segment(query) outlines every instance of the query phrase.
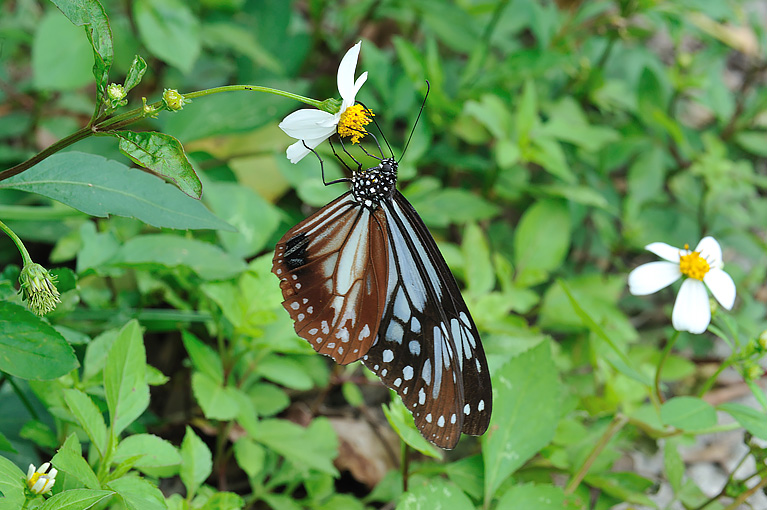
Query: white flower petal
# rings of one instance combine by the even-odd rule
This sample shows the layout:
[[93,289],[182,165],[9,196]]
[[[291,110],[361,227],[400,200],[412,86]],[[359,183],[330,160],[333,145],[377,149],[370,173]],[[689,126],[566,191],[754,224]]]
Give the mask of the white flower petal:
[[317,146],[328,138],[326,137],[304,140],[300,140],[287,148],[286,155],[290,161],[295,164],[311,152],[306,146],[314,150]]
[[641,265],[633,270],[628,277],[629,290],[632,295],[644,295],[651,294],[666,287],[681,277],[681,273],[678,264],[662,261],[658,261]]
[[713,268],[708,271],[703,280],[719,303],[727,310],[731,310],[734,304],[736,293],[735,285],[732,279],[727,273],[717,268]]
[[682,284],[673,309],[672,316],[672,323],[674,328],[679,331],[687,331],[691,333],[698,334],[705,332],[710,322],[711,315],[708,297],[705,287],[701,281],[691,278],[687,278]]
[[30,464],[28,470],[27,477],[27,481],[29,481],[34,473],[35,473],[36,468],[35,467],[33,464]]
[[349,107],[355,104],[356,96],[357,93],[365,82],[369,73],[365,72],[356,80],[352,93],[346,97],[343,98],[342,105],[339,112],[343,112]]
[[56,474],[57,476],[58,470],[54,468],[53,468],[48,475],[51,478],[55,478]]
[[285,118],[279,125],[282,130],[291,137],[298,139],[312,139],[324,136],[326,138],[330,136],[335,130],[335,124],[330,127],[322,124],[335,116],[325,111],[310,109],[303,109],[292,113]]
[[707,261],[712,268],[714,267],[719,268],[722,266],[722,251],[718,242],[712,236],[707,236],[700,241],[695,249],[696,252],[699,252],[701,257]]
[[680,251],[685,251],[661,242],[656,242],[645,246],[647,250],[670,262],[678,263],[680,259]]
[[337,76],[337,84],[340,95],[345,101],[350,97],[352,104],[356,93],[355,86],[355,81],[354,76],[362,42],[360,41],[349,49],[343,58],[339,66]]

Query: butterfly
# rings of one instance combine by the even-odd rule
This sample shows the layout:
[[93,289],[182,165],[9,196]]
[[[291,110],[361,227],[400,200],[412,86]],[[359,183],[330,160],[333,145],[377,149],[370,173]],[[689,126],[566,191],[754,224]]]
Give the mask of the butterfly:
[[365,170],[359,162],[351,177],[325,183],[351,182],[351,189],[288,231],[276,245],[272,271],[279,279],[284,300],[283,305],[293,319],[295,331],[317,351],[344,365],[359,360],[379,377],[386,386],[396,392],[413,415],[417,428],[426,439],[445,450],[454,448],[462,433],[479,436],[487,430],[492,410],[491,380],[479,334],[455,280],[429,231],[413,207],[396,188],[398,162],[393,158],[377,157],[379,164]]

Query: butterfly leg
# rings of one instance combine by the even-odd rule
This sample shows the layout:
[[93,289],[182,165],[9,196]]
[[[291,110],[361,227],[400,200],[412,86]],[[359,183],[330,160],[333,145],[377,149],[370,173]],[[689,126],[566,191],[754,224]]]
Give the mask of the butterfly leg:
[[366,155],[379,161],[383,161],[385,157],[382,150],[380,143],[378,141],[377,137],[372,133],[368,132],[367,135],[371,136],[374,140],[381,154],[381,157],[376,156],[371,154],[360,144],[360,147]]
[[[342,149],[357,165],[357,171],[360,171],[362,168],[362,164],[353,157],[351,153],[347,150],[343,141],[341,137],[339,135],[339,141],[341,144]],[[338,157],[337,153],[335,157]]]
[[[322,159],[319,155],[315,150],[311,148],[302,140],[303,145],[315,155],[319,161],[321,166],[321,171],[323,184],[326,186],[337,183],[342,182],[347,182],[351,179],[347,178],[342,178],[334,180],[330,182],[326,182],[324,174],[324,163]],[[334,151],[335,155],[335,149]]]

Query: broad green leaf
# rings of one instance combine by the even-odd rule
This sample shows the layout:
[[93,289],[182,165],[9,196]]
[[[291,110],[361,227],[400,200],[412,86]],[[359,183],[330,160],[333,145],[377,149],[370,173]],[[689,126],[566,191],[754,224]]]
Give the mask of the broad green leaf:
[[228,279],[247,269],[245,263],[239,258],[228,254],[215,245],[195,239],[169,234],[148,234],[134,237],[125,243],[111,262],[115,264],[128,266],[157,265],[169,267],[186,266],[196,273],[201,278],[207,280],[215,280]]
[[445,467],[449,479],[466,493],[474,499],[481,500],[483,494],[484,474],[484,469],[483,460],[481,455],[475,455],[448,463]]
[[144,59],[140,56],[136,55],[126,76],[124,87],[127,92],[139,84],[147,69],[147,65]]
[[202,37],[205,42],[206,47],[212,47],[236,51],[249,58],[257,65],[276,74],[284,74],[283,63],[260,45],[253,30],[230,22],[206,22],[202,27]]
[[264,382],[255,384],[247,391],[259,415],[263,417],[272,416],[282,411],[290,405],[290,400],[283,390],[273,384]]
[[529,189],[534,192],[539,191],[551,197],[562,198],[577,203],[598,208],[610,210],[610,205],[605,196],[598,191],[590,187],[586,186],[563,184],[552,184],[532,187]]
[[465,223],[471,221],[477,221],[492,218],[500,212],[500,208],[496,205],[468,190],[455,188],[447,188],[413,199],[413,204],[419,215],[427,225],[445,227],[452,223]]
[[717,406],[717,409],[728,413],[742,426],[755,437],[763,440],[767,440],[767,414],[762,410],[757,409],[735,402],[728,402]]
[[232,492],[215,492],[206,502],[201,508],[201,510],[241,510],[245,505],[245,503],[241,496]]
[[526,147],[531,137],[531,133],[538,122],[538,104],[535,84],[532,79],[527,79],[524,84],[522,94],[519,100],[515,121],[517,134],[521,147]]
[[197,436],[191,427],[187,426],[185,435],[181,445],[180,451],[182,460],[180,472],[180,477],[187,490],[187,494],[191,495],[195,494],[200,486],[210,475],[212,471],[212,456],[210,451],[203,441]]
[[409,488],[407,492],[403,494],[396,508],[398,510],[412,510],[446,508],[453,510],[474,510],[475,508],[473,504],[466,494],[454,485],[440,478],[431,478],[423,480],[423,483],[415,484]]
[[28,380],[51,380],[67,374],[79,366],[74,350],[52,326],[25,308],[7,301],[0,301],[0,371]]
[[286,420],[278,419],[266,419],[261,421],[254,439],[287,459],[299,469],[314,469],[337,477],[338,473],[332,462],[338,453],[338,441],[336,435],[327,419],[321,417],[314,419],[308,427],[304,428]]
[[19,437],[32,442],[42,448],[51,449],[56,449],[59,445],[59,441],[55,434],[48,425],[38,420],[31,419],[25,423],[19,432]]
[[417,451],[425,455],[438,459],[442,459],[442,451],[430,443],[423,437],[415,426],[414,419],[411,413],[397,396],[392,395],[392,400],[388,405],[384,404],[382,407],[384,413],[389,423],[395,432],[399,435],[400,439]]
[[564,152],[559,142],[555,139],[544,136],[535,136],[532,141],[532,146],[529,156],[529,160],[539,165],[547,172],[569,184],[575,184],[577,179],[575,175],[569,166]]
[[570,507],[565,504],[565,494],[561,487],[545,484],[530,484],[515,485],[503,494],[498,501],[497,508],[528,510],[563,510]]
[[0,451],[4,451],[12,453],[18,453],[16,449],[13,446],[5,435],[0,431]]
[[8,510],[21,508],[25,500],[26,474],[19,469],[12,461],[0,455],[0,492],[5,498],[0,500],[0,505],[4,505]]
[[173,186],[143,171],[130,168],[116,161],[108,160],[100,156],[72,151],[53,155],[28,170],[1,182],[0,189],[16,189],[36,193],[54,199],[90,215],[104,217],[111,215],[134,217],[156,227],[183,229],[213,229],[234,230],[231,226],[216,217],[206,209],[202,203],[187,196]]
[[200,52],[201,47],[200,38],[200,23],[187,4],[178,0],[136,0],[133,4],[133,14],[142,41],[149,51],[158,58],[186,73],[190,72]]
[[102,457],[106,454],[107,436],[107,430],[103,415],[93,402],[89,396],[77,389],[64,389],[64,399],[70,411],[75,417],[80,425],[89,437],[93,445],[100,453]]
[[34,87],[39,90],[50,90],[59,91],[76,89],[91,83],[90,71],[93,65],[92,49],[83,33],[82,29],[75,27],[59,13],[51,10],[37,23],[32,48],[32,66]]
[[224,379],[223,366],[218,352],[208,345],[199,340],[198,338],[188,331],[182,331],[182,341],[191,361],[192,365],[195,369],[208,376],[215,382],[220,385],[224,383]]
[[493,373],[494,402],[493,413],[488,431],[482,438],[485,472],[485,501],[490,501],[503,481],[552,440],[559,420],[561,393],[558,373],[551,356],[551,347],[549,341],[545,341],[512,359]]
[[290,357],[273,354],[260,361],[257,367],[255,373],[260,376],[289,388],[305,391],[310,389],[314,386],[313,382],[300,362]]
[[223,386],[208,375],[201,372],[194,372],[191,379],[192,389],[196,400],[202,409],[206,418],[218,420],[230,420],[235,418],[238,414],[238,400],[231,393],[238,391],[234,388]]
[[119,334],[120,329],[109,329],[100,334],[89,343],[86,349],[83,365],[83,380],[87,381],[91,379],[99,378],[99,383],[104,377],[100,376],[106,363],[107,358],[112,346]]
[[620,500],[648,507],[656,507],[656,504],[645,493],[652,487],[653,482],[635,473],[627,472],[606,472],[604,473],[589,475],[584,479],[587,484],[602,490],[607,494]]
[[112,432],[116,437],[129,425],[142,414],[149,404],[149,388],[145,380],[146,362],[146,355],[140,326],[136,320],[132,320],[125,325],[110,350],[104,369],[104,382],[105,394],[109,411]]
[[114,454],[113,463],[118,464],[136,456],[142,456],[134,463],[135,467],[154,476],[171,476],[177,472],[182,460],[178,450],[170,442],[151,434],[134,434],[127,437],[120,442]]
[[767,157],[767,132],[761,131],[743,131],[737,133],[734,138],[735,142],[744,150],[754,155],[762,157]]
[[236,233],[219,231],[218,235],[224,248],[231,254],[243,257],[251,257],[262,251],[273,236],[280,223],[280,215],[272,205],[251,189],[235,183],[212,182],[206,185],[205,200],[216,215],[237,229]]
[[490,259],[490,252],[487,240],[481,229],[475,223],[469,223],[465,229],[463,241],[461,246],[464,260],[464,269],[468,291],[474,295],[480,296],[489,292],[495,287],[495,275],[494,268]]
[[715,426],[717,422],[716,411],[712,405],[699,398],[686,396],[672,398],[665,402],[661,407],[661,419],[664,423],[685,431],[693,431],[706,429]]
[[564,202],[556,200],[540,200],[527,209],[520,220],[514,236],[514,260],[517,271],[516,284],[523,286],[529,286],[537,284],[547,279],[549,274],[559,268],[564,261],[570,247],[572,227],[568,207]]
[[70,489],[57,494],[46,500],[39,510],[86,510],[92,507],[101,501],[113,495],[115,491],[105,490],[79,489]]
[[120,151],[137,164],[150,170],[154,173],[171,181],[183,192],[192,198],[199,199],[202,194],[202,185],[186,155],[180,142],[175,138],[167,134],[156,132],[112,131],[108,133],[120,139],[119,145]]
[[654,111],[659,110],[665,112],[667,108],[668,100],[668,94],[664,85],[660,80],[655,70],[645,67],[642,71],[637,86],[637,92],[639,111],[644,117],[651,118]]
[[66,473],[74,477],[89,489],[100,489],[101,485],[95,473],[82,455],[81,447],[74,433],[72,433],[51,460],[51,462],[57,469]]
[[242,437],[234,443],[234,452],[237,463],[250,478],[252,478],[259,474],[264,468],[265,458],[266,454],[264,448],[248,437]]
[[137,476],[128,475],[108,483],[107,486],[117,492],[122,498],[125,503],[128,510],[167,510],[167,505],[162,492],[148,481]]
[[667,479],[676,493],[681,492],[683,477],[685,470],[685,464],[679,452],[679,442],[674,438],[667,438],[663,446],[664,468]]

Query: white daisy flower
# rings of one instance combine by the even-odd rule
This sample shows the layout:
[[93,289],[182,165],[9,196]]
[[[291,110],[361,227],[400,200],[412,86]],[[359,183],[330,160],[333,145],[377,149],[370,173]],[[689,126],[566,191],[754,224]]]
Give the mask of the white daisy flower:
[[30,464],[27,476],[27,484],[31,491],[36,494],[43,494],[50,492],[55,483],[55,478],[57,474],[57,469],[53,468],[47,475],[46,473],[51,465],[47,462],[43,464],[37,470],[34,465]]
[[370,113],[360,105],[355,105],[356,95],[367,78],[367,72],[362,73],[355,81],[354,77],[361,45],[361,40],[347,51],[339,66],[337,76],[337,86],[342,99],[340,108],[336,113],[315,109],[302,109],[288,115],[278,126],[290,136],[299,140],[287,149],[287,157],[293,163],[297,163],[311,151],[306,146],[312,149],[337,132],[341,136],[350,137],[355,144],[366,132],[364,126],[370,122]]
[[727,311],[733,307],[736,294],[735,286],[731,277],[723,271],[722,252],[719,243],[711,236],[702,239],[693,252],[686,244],[683,250],[660,242],[648,244],[645,248],[665,260],[642,265],[633,270],[628,277],[629,291],[635,295],[648,295],[668,286],[683,276],[686,277],[681,286],[672,312],[672,325],[676,330],[699,334],[704,332],[710,323],[711,311],[706,286],[716,299]]

